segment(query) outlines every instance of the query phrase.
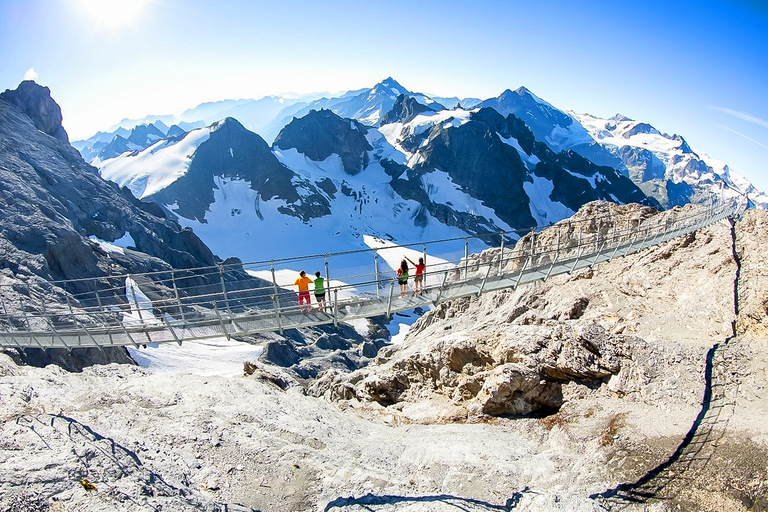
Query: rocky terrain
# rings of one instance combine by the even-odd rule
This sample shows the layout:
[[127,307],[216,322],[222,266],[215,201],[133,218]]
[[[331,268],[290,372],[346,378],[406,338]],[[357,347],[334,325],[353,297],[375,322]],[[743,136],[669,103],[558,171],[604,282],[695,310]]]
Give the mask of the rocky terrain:
[[[241,377],[229,378],[151,371],[127,364],[95,365],[73,374],[52,365],[41,369],[19,365],[0,354],[0,510],[379,510],[768,510],[768,379],[765,331],[768,312],[768,262],[763,249],[768,241],[768,213],[752,210],[732,226],[726,221],[637,254],[518,288],[442,304],[420,318],[402,344],[383,347],[369,366],[352,372],[332,369],[302,383],[284,369],[252,360]],[[607,208],[618,223],[628,216],[655,215],[649,208],[592,203],[576,215],[588,218]],[[475,258],[495,257],[491,249]]]

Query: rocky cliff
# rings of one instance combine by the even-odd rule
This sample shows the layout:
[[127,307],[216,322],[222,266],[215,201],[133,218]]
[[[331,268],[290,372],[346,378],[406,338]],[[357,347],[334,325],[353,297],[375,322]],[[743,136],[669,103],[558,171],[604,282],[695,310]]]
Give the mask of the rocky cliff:
[[[191,231],[168,219],[157,205],[136,200],[130,192],[102,179],[95,168],[85,163],[78,152],[68,144],[66,134],[61,126],[61,112],[46,88],[25,81],[18,89],[0,94],[0,202],[3,214],[0,223],[0,295],[6,308],[17,308],[20,296],[31,297],[38,310],[45,308],[46,302],[66,304],[68,297],[76,308],[78,303],[76,296],[79,291],[92,291],[94,285],[112,291],[105,294],[106,303],[126,301],[125,295],[115,292],[108,276],[166,270],[173,268],[195,268],[214,265],[217,259],[207,246]],[[105,250],[102,243],[121,239],[130,239],[129,249]],[[65,290],[51,281],[92,277],[97,281],[72,281]],[[231,279],[248,279],[243,272],[235,272]],[[42,354],[30,356],[31,360],[48,361]],[[75,357],[72,368],[82,367]],[[198,279],[194,284],[201,285],[205,279]]]

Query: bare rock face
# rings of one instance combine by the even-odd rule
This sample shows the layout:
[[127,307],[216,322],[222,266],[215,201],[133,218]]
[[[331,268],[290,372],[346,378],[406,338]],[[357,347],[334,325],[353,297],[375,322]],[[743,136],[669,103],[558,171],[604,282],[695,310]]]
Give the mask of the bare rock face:
[[[620,371],[623,359],[629,365],[628,351],[641,341],[627,336],[610,334],[597,324],[589,324],[579,329],[556,323],[544,326],[503,326],[472,335],[465,330],[445,336],[439,336],[445,325],[435,322],[418,332],[418,350],[401,349],[390,362],[357,371],[346,377],[324,375],[310,388],[310,394],[343,400],[353,396],[361,400],[390,405],[400,402],[416,402],[438,394],[448,398],[463,411],[463,417],[510,415],[523,415],[556,411],[563,403],[562,385],[571,382],[595,382],[598,386]],[[490,304],[479,304],[473,299],[474,305],[486,310]]]
[[739,308],[736,329],[737,333],[753,338],[764,338],[768,337],[768,273],[768,257],[766,253],[768,246],[768,212],[752,209],[746,212],[743,220],[736,225],[736,249],[740,264],[737,293],[739,302]]
[[63,142],[69,143],[68,136],[62,125],[62,115],[60,107],[51,97],[49,87],[39,87],[34,81],[23,81],[16,90],[7,90],[0,95],[0,99],[4,100],[16,106],[30,117],[39,130],[58,139]]
[[[585,396],[617,396],[650,403],[660,400],[687,402],[701,385],[705,349],[732,336],[736,284],[740,295],[739,334],[765,335],[768,288],[768,262],[762,249],[768,236],[768,212],[752,211],[735,228],[738,259],[734,258],[732,230],[726,221],[630,256],[520,287],[440,304],[413,325],[403,344],[380,351],[373,365],[347,375],[320,376],[309,393],[334,399],[394,407],[413,421],[473,420],[485,416],[544,414],[554,412],[570,401]],[[661,220],[688,213],[689,206],[660,213],[643,206],[590,203],[571,220],[585,222],[559,225],[532,236],[523,237],[509,253],[529,254],[532,242],[541,254],[547,245],[589,232],[610,233],[614,228],[659,215]],[[469,259],[469,272],[476,262],[498,261],[500,249],[490,249]],[[430,402],[433,413],[418,413]]]

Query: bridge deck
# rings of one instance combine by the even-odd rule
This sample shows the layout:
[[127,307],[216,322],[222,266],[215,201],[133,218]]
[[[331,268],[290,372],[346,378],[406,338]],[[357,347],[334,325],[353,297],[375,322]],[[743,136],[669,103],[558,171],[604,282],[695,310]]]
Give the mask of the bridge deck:
[[81,304],[45,308],[35,304],[22,304],[17,310],[9,312],[4,303],[5,314],[1,315],[0,346],[24,348],[63,348],[123,346],[170,342],[268,332],[281,332],[288,329],[343,322],[377,316],[390,316],[396,312],[496,290],[514,288],[523,284],[570,272],[642,250],[696,230],[733,215],[736,209],[734,205],[717,205],[695,214],[651,225],[642,222],[625,232],[613,231],[613,235],[600,237],[599,231],[592,237],[579,237],[578,243],[562,248],[558,245],[526,255],[507,249],[511,259],[505,260],[502,247],[500,260],[470,262],[465,250],[465,257],[455,264],[434,266],[427,276],[423,295],[401,297],[393,278],[383,276],[376,270],[375,279],[364,286],[331,286],[327,308],[322,312],[315,306],[306,313],[294,304],[294,294],[278,286],[276,280],[268,289],[228,291],[223,279],[218,293],[195,296],[180,296],[174,280],[175,297],[150,300],[145,297],[138,299],[134,287],[141,289],[142,276],[131,276],[125,287],[126,298],[120,306],[104,306],[98,292],[94,295],[99,307],[86,307]]

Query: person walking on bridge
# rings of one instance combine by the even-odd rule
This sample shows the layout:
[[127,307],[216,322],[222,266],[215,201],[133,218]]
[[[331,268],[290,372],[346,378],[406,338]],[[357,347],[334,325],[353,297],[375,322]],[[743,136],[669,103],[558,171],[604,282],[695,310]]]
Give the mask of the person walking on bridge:
[[400,288],[400,298],[404,298],[406,294],[407,288],[408,277],[409,269],[406,259],[401,260],[400,268],[397,269],[398,281]]
[[[299,293],[298,298],[298,303],[301,308],[302,312],[308,312],[310,305],[309,284],[312,283],[312,280],[306,276],[305,270],[299,272],[299,277],[295,280],[294,285],[298,286]],[[306,301],[306,309],[301,305]]]
[[423,284],[424,274],[426,266],[423,257],[418,258],[418,263],[415,263],[406,256],[405,255],[405,259],[409,262],[415,267],[414,282],[414,296],[419,295],[423,293]]
[[327,305],[325,295],[324,279],[321,275],[320,271],[316,271],[315,275],[316,279],[314,281],[314,294],[320,311],[326,312],[325,311]]

